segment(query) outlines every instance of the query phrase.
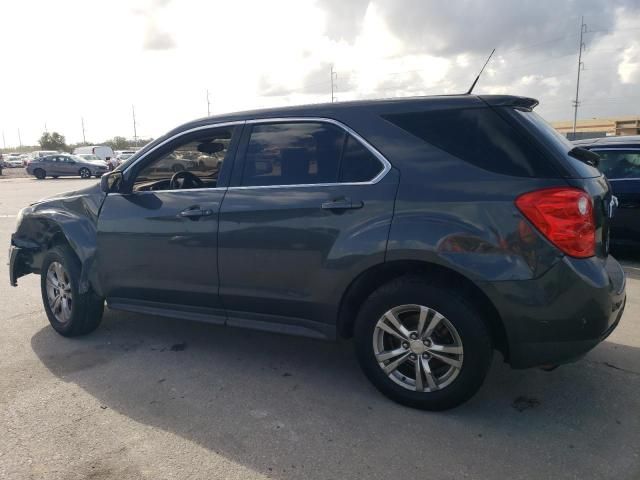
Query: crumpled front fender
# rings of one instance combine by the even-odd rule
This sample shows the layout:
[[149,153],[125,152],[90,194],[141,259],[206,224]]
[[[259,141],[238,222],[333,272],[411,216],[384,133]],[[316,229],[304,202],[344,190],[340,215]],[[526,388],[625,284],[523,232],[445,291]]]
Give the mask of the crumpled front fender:
[[88,189],[62,195],[36,203],[23,211],[16,231],[12,236],[12,245],[20,248],[22,260],[26,267],[20,271],[23,275],[25,270],[32,273],[39,273],[45,253],[55,244],[66,242],[76,254],[81,264],[81,276],[78,287],[81,293],[85,293],[92,286],[97,293],[100,291],[94,266],[97,237],[97,225],[98,217],[105,195],[97,185]]

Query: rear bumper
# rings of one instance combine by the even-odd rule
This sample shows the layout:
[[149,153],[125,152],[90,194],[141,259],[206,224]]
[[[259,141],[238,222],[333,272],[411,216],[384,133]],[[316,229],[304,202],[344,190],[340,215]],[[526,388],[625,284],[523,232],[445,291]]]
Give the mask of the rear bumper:
[[494,282],[486,286],[492,299],[502,318],[508,341],[508,361],[515,369],[570,362],[585,354],[608,336],[617,326],[622,316],[626,301],[624,272],[619,264],[611,255],[606,258],[574,259],[565,257],[540,278],[526,281]]

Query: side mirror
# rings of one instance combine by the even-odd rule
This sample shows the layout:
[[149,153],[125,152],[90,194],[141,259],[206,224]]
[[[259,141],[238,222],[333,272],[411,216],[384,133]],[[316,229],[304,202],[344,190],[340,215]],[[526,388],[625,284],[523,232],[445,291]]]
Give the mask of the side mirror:
[[118,171],[114,171],[107,173],[103,174],[100,181],[100,186],[101,190],[105,193],[111,193],[118,192],[123,181],[123,177],[122,172]]

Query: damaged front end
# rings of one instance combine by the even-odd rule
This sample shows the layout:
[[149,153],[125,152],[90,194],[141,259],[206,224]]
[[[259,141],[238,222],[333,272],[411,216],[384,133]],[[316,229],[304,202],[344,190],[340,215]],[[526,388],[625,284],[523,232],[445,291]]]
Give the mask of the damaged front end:
[[90,276],[96,249],[96,229],[99,211],[106,195],[100,189],[99,184],[85,189],[62,194],[43,200],[21,210],[17,218],[16,232],[12,234],[9,252],[9,278],[11,286],[16,286],[19,278],[30,273],[39,273],[44,257],[49,249],[58,244],[66,243],[73,249],[81,264],[81,278],[79,284],[79,292],[87,291],[93,280]]

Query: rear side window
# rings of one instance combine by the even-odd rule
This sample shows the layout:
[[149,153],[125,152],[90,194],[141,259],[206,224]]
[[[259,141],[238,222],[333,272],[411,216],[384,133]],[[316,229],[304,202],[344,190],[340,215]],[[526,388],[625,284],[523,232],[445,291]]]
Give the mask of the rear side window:
[[478,167],[501,174],[526,177],[551,177],[555,172],[541,158],[537,150],[510,124],[490,108],[475,108],[471,109],[454,109],[385,115],[385,119],[426,142]]
[[383,169],[383,165],[367,148],[341,128],[332,124],[311,122],[256,124],[252,129],[247,148],[241,185],[246,186],[302,185],[347,182],[367,182],[376,177]]
[[640,178],[640,150],[592,150],[601,157],[598,167],[601,172],[607,177],[611,179]]
[[349,135],[347,139],[344,147],[340,180],[343,182],[366,182],[372,180],[382,171],[383,167],[380,161],[366,148],[357,140]]

